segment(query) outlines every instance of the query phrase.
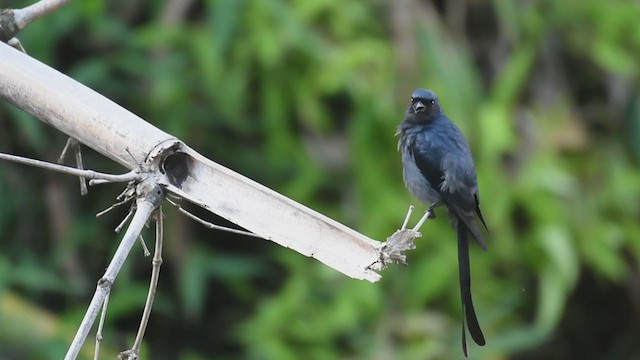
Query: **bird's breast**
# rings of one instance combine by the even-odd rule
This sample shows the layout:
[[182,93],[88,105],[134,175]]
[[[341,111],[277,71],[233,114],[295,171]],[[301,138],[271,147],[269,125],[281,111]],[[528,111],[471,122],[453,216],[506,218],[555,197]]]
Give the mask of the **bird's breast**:
[[416,164],[412,148],[410,141],[400,141],[401,146],[403,170],[403,178],[405,185],[414,196],[422,202],[429,204],[435,203],[440,200],[440,194],[434,189],[431,186]]

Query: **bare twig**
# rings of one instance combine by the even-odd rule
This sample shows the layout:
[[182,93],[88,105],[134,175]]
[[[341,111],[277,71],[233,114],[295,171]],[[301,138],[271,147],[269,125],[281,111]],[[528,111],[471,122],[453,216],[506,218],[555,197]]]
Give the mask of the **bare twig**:
[[140,234],[139,238],[142,248],[143,246],[143,251],[144,257],[147,257],[151,255],[151,254],[147,246],[142,234]]
[[[32,21],[49,13],[71,0],[42,0],[22,9],[2,9],[0,12],[0,41],[8,41],[15,39],[15,36]],[[15,47],[24,52],[24,51],[18,41],[18,43],[9,44]]]
[[[84,170],[80,143],[76,140],[74,139],[75,144],[74,149],[77,167],[79,169]],[[85,178],[81,176],[79,178],[81,193],[82,197],[88,194],[87,183],[86,178]]]
[[103,330],[104,322],[106,317],[106,313],[108,305],[109,297],[109,293],[107,293],[102,306],[102,310],[96,334],[96,342],[94,354],[94,360],[98,360],[99,359],[99,355],[100,345],[103,338],[102,332]]
[[76,176],[81,176],[90,179],[97,179],[104,180],[104,182],[126,182],[140,178],[139,177],[139,172],[135,170],[122,174],[118,175],[97,172],[92,170],[83,170],[47,162],[4,153],[0,153],[0,160],[6,160],[26,165],[32,166]]
[[409,221],[414,208],[413,204],[412,206],[411,204],[407,213],[401,228],[401,230],[405,230],[407,226],[408,222]]
[[58,164],[62,164],[63,163],[67,153],[70,148],[71,148],[74,141],[75,140],[71,137],[70,136],[67,140],[67,141],[64,146],[58,159]]
[[[69,137],[58,159],[58,164],[62,164],[66,156],[68,149],[72,148],[75,154],[77,169],[84,170],[82,158],[81,147],[80,142],[76,139]],[[88,192],[86,178],[79,176],[80,187],[81,195],[84,196],[89,193]]]
[[43,16],[55,10],[66,3],[70,2],[70,0],[42,0],[33,4],[22,9],[14,10],[15,21],[21,30],[34,20]]
[[136,211],[126,232],[113,258],[103,276],[99,281],[95,292],[86,313],[65,357],[65,360],[75,360],[91,329],[99,311],[105,300],[117,275],[125,262],[127,256],[131,250],[144,226],[153,212],[160,204],[164,197],[162,189],[156,183],[146,180],[137,186],[138,195]]
[[136,208],[136,206],[134,205],[132,205],[129,210],[128,214],[125,217],[121,222],[114,230],[117,233],[119,233],[123,227],[124,227],[127,222],[132,216]]
[[237,234],[259,238],[263,238],[263,237],[253,233],[244,230],[236,229],[231,228],[218,225],[208,222],[187,211],[180,205],[168,198],[166,200],[177,208],[178,211],[184,214],[188,217],[200,223],[208,228],[213,229],[224,231]]
[[156,239],[154,255],[152,262],[152,272],[148,295],[146,301],[140,325],[134,344],[131,349],[123,352],[119,356],[120,359],[136,359],[139,357],[139,353],[142,342],[150,316],[157,288],[161,266],[163,261],[162,258],[163,234],[163,216],[161,206],[155,211],[154,215],[156,223]]
[[432,211],[434,211],[430,208],[428,208],[424,215],[422,217],[414,227],[412,230],[418,232],[421,227],[427,219],[431,218],[433,215]]
[[408,229],[406,228],[414,207],[411,205],[408,210],[401,228],[388,237],[386,241],[380,244],[377,249],[378,251],[378,259],[366,268],[377,270],[384,270],[389,264],[396,263],[406,264],[406,257],[405,252],[409,250],[415,249],[414,239],[423,236],[418,230],[430,215],[430,211],[429,209],[420,221],[418,225],[412,229]]
[[99,217],[107,213],[115,208],[128,202],[133,198],[130,197],[128,197],[124,199],[115,203],[106,209],[96,214],[96,217]]

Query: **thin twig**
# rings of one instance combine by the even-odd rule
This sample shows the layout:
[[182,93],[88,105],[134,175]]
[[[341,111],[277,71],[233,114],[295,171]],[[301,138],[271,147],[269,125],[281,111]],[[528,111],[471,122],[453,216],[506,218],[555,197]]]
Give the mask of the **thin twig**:
[[102,182],[127,182],[139,178],[138,171],[134,170],[123,174],[116,175],[98,172],[91,170],[82,170],[70,167],[47,162],[4,153],[0,153],[0,160],[6,160],[26,165],[32,166],[76,176],[81,176],[90,179],[99,179],[104,181]]
[[132,205],[128,213],[125,217],[121,222],[114,230],[117,233],[119,233],[124,226],[125,226],[126,222],[130,219],[133,214],[135,210],[135,205]]
[[129,197],[122,200],[111,205],[111,206],[104,210],[96,214],[96,217],[99,217],[107,213],[115,208],[128,202],[133,198],[131,197]]
[[140,234],[139,239],[141,244],[143,248],[143,251],[144,257],[147,257],[151,255],[151,254],[146,244],[142,234]]
[[30,22],[51,12],[55,10],[61,6],[69,2],[71,0],[42,0],[33,4],[22,9],[14,10],[15,20],[19,28],[22,29],[27,26]]
[[159,279],[160,269],[162,263],[163,229],[162,210],[160,206],[154,213],[156,224],[156,240],[153,260],[152,261],[152,272],[148,295],[146,301],[140,325],[134,344],[127,355],[131,359],[131,355],[138,356],[142,342],[151,313]]
[[[75,144],[74,149],[75,156],[76,160],[77,168],[81,170],[84,170],[80,143],[76,140],[74,139]],[[79,178],[81,193],[82,197],[88,194],[87,183],[86,179],[82,176],[79,177]]]
[[213,229],[224,231],[237,234],[259,238],[263,238],[262,236],[243,230],[235,229],[218,225],[208,222],[185,210],[182,206],[167,198],[166,200],[177,208],[178,211],[184,214],[188,217],[200,223],[208,228]]
[[62,150],[57,162],[59,163],[57,164],[63,164],[65,158],[68,151],[71,147],[74,140],[74,138],[70,137],[69,137],[66,142],[65,145]]
[[122,193],[121,193],[115,198],[118,200],[126,199],[130,199],[134,197],[135,195],[135,184],[134,182],[130,182],[128,186],[124,189]]
[[405,230],[407,226],[408,222],[410,219],[412,213],[414,209],[414,206],[412,205],[410,205],[404,221],[402,225],[401,230]]
[[137,204],[135,213],[128,228],[123,237],[113,258],[103,276],[99,281],[91,302],[65,357],[65,360],[75,360],[93,325],[101,306],[104,304],[107,294],[109,294],[111,287],[144,226],[155,209],[162,201],[163,197],[163,191],[157,184],[144,182],[137,186],[139,195],[137,200]]
[[[64,160],[69,149],[73,149],[75,156],[77,167],[77,169],[84,170],[80,143],[78,140],[72,137],[69,137],[58,159],[58,164],[63,164]],[[88,194],[87,183],[86,178],[79,176],[80,188],[81,195],[84,196]]]
[[99,359],[99,355],[100,345],[103,338],[102,334],[103,330],[104,322],[106,317],[106,313],[108,305],[109,297],[109,293],[107,293],[102,306],[102,310],[101,315],[99,321],[98,328],[96,334],[96,342],[94,356],[94,360],[98,360]]

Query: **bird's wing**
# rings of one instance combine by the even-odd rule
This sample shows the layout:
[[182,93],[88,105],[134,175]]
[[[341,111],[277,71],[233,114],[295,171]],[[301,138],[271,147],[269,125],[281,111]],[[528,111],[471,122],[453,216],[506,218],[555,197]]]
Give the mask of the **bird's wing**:
[[435,153],[434,149],[422,149],[415,146],[411,149],[413,154],[414,160],[418,168],[423,176],[434,190],[439,191],[444,180],[444,172],[442,168],[441,162],[436,159],[441,158]]
[[485,224],[478,206],[476,192],[476,186],[473,182],[470,184],[463,182],[458,186],[449,186],[443,189],[443,182],[447,181],[447,175],[449,172],[443,170],[443,159],[447,159],[449,166],[455,166],[460,159],[450,155],[443,150],[436,147],[429,148],[413,148],[414,161],[422,174],[434,190],[438,191],[443,202],[449,209],[454,214],[461,219],[476,240],[483,249],[487,247],[481,232],[474,218],[474,211],[478,214],[483,224]]
[[476,192],[474,195],[475,203],[475,207],[474,211],[477,215],[481,221],[485,229],[489,232],[489,230],[483,217],[481,210],[479,206],[479,198],[476,190]]

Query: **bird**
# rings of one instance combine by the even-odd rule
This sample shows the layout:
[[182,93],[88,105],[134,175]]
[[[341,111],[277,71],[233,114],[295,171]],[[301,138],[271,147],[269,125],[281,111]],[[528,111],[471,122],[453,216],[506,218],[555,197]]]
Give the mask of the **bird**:
[[432,90],[420,88],[413,91],[410,101],[403,120],[398,127],[396,135],[399,135],[398,149],[401,154],[403,169],[403,179],[406,187],[417,199],[429,206],[421,223],[428,218],[435,218],[434,208],[444,206],[448,209],[450,220],[457,233],[459,274],[462,309],[462,344],[463,354],[467,357],[465,322],[472,338],[478,345],[484,346],[486,342],[477,319],[472,299],[469,254],[469,234],[473,237],[484,251],[487,247],[481,229],[476,220],[477,217],[488,232],[487,226],[480,209],[477,176],[472,154],[466,139],[461,131],[445,114],[438,97]]

